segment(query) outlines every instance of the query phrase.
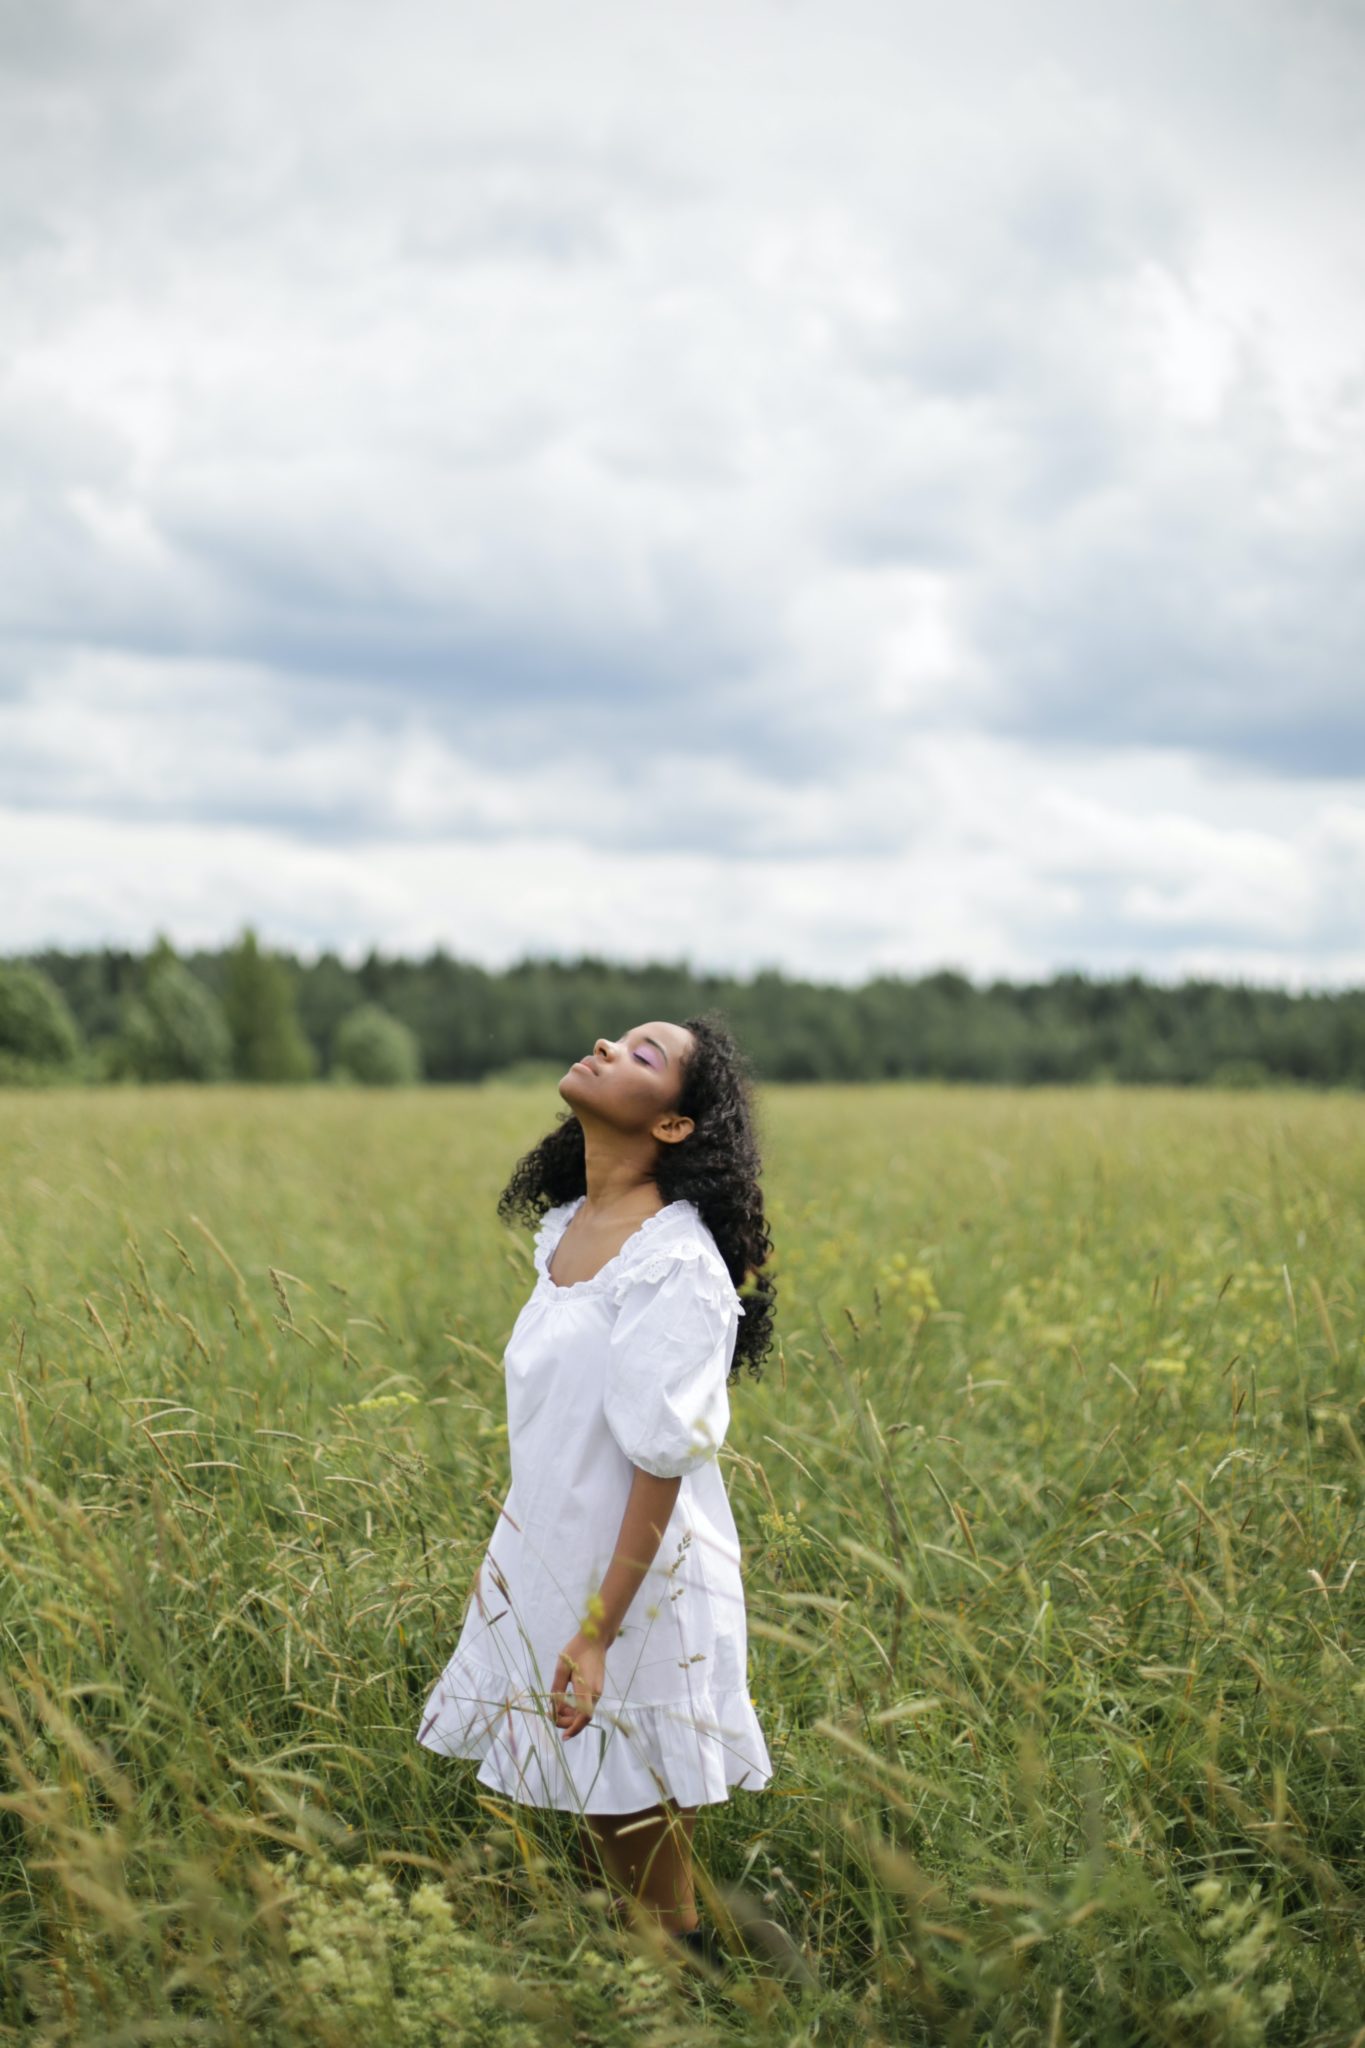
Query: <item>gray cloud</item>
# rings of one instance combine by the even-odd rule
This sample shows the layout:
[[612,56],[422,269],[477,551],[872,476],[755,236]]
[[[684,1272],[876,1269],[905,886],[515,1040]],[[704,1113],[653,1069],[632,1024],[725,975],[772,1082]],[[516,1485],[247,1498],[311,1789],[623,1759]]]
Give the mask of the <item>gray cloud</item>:
[[[1350,12],[1332,7],[971,5],[953,17],[865,0],[836,17],[808,7],[703,5],[676,19],[598,0],[569,16],[524,0],[479,22],[412,0],[380,19],[357,5],[45,7],[0,4],[0,548],[0,807],[268,830],[326,850],[441,831],[500,845],[574,825],[585,845],[792,862],[842,849],[852,863],[960,843],[915,779],[924,750],[988,739],[1044,777],[1078,744],[1109,760],[1198,759],[1241,789],[1302,783],[1286,846],[1324,787],[1365,776],[1365,695],[1358,686],[1365,339],[1346,191],[1360,187],[1362,44]],[[1056,893],[1040,849],[1019,849],[1036,867],[1037,945],[1177,944],[1157,916],[1125,922],[1117,896]],[[112,727],[98,774],[73,738],[67,689],[81,668],[130,734],[161,729],[180,794],[150,789]],[[1191,907],[1182,944],[1243,943],[1233,896],[1212,919]],[[216,774],[196,767],[207,700],[184,691],[191,671],[212,696]],[[265,747],[309,777],[302,797],[269,775]],[[689,764],[684,795],[660,796],[671,759]],[[440,771],[464,793],[442,809]]]

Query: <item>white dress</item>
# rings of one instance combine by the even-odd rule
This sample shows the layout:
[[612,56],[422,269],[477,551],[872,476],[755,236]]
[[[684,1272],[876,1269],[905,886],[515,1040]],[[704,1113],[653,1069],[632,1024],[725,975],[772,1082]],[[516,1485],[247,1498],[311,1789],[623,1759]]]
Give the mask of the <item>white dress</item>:
[[[548,1272],[555,1247],[584,1196],[547,1211],[534,1238],[535,1287],[516,1320],[504,1354],[511,1478],[452,1656],[423,1708],[416,1740],[438,1754],[479,1760],[478,1782],[516,1801],[592,1814],[633,1813],[670,1798],[683,1807],[725,1801],[733,1787],[763,1788],[772,1767],[748,1689],[746,1616],[736,1529],[717,1455],[729,1422],[727,1383],[743,1308],[712,1234],[691,1200],[675,1200],[648,1218],[595,1276],[560,1286]],[[555,1726],[549,1695],[559,1654],[581,1627],[612,1559],[636,1466],[682,1482],[659,1548],[605,1656],[605,1687],[588,1726],[566,1740]]]

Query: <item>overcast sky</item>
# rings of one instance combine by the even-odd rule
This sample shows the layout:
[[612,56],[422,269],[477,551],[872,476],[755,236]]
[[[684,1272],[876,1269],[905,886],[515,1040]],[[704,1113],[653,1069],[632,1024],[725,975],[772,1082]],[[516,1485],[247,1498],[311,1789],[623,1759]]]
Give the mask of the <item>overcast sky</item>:
[[0,0],[0,947],[227,943],[245,923],[298,953],[450,950],[497,967],[528,952],[670,959],[855,982],[876,971],[1215,973],[1314,986],[1365,979],[1365,14],[1354,0],[954,0],[687,0],[466,1]]

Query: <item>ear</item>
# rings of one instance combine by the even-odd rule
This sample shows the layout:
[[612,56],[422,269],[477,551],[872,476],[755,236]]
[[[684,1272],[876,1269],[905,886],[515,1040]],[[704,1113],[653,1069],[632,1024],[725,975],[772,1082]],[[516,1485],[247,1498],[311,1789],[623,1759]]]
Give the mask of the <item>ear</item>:
[[660,1116],[652,1127],[652,1134],[663,1143],[672,1144],[680,1142],[689,1136],[695,1127],[693,1119],[669,1111]]

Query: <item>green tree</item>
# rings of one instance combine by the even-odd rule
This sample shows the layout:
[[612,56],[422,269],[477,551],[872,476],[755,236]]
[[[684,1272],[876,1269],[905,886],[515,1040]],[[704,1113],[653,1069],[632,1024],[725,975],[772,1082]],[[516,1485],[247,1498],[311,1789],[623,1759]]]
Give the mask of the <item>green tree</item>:
[[0,963],[0,1085],[32,1083],[73,1076],[82,1052],[81,1036],[71,1011],[58,986],[43,971],[22,962]]
[[232,1040],[234,1071],[243,1080],[266,1082],[294,1082],[313,1078],[317,1060],[300,1024],[293,980],[287,963],[280,957],[260,949],[254,929],[248,927],[229,957],[224,1005]]
[[108,1063],[112,1077],[129,1076],[145,1082],[223,1080],[231,1074],[231,1038],[221,1005],[212,992],[178,958],[168,939],[160,935],[146,963],[141,990],[125,999],[121,1029]]
[[300,968],[297,985],[297,1001],[301,1025],[316,1054],[324,1053],[332,1044],[336,1029],[343,1017],[365,997],[356,973],[344,964],[332,950],[325,950],[312,965]]
[[339,1080],[352,1078],[368,1085],[412,1085],[422,1078],[420,1049],[414,1032],[375,1003],[363,1003],[347,1015],[338,1028],[334,1044],[333,1077]]

